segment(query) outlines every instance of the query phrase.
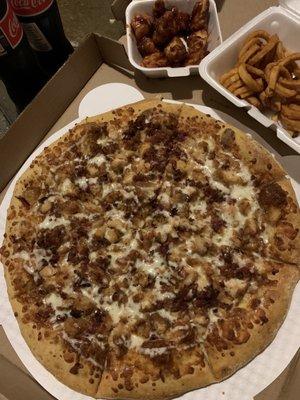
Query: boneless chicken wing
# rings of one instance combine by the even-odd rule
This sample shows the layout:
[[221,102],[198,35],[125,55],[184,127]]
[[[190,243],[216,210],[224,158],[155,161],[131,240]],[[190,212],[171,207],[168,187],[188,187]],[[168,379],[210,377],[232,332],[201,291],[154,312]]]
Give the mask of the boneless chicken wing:
[[155,45],[152,39],[148,37],[143,37],[139,43],[138,44],[138,49],[140,53],[142,56],[146,56],[152,54],[156,52],[158,52],[158,50]]
[[162,16],[165,13],[166,9],[165,5],[164,0],[156,0],[154,5],[153,8],[153,14],[154,18],[158,18]]
[[192,12],[191,23],[191,30],[194,31],[198,31],[202,29],[207,29],[208,22],[209,16],[209,0],[199,0],[195,5]]
[[184,62],[187,56],[187,49],[184,40],[179,37],[174,37],[172,40],[165,49],[164,52],[166,57],[168,61],[171,66],[177,66]]
[[163,46],[167,43],[177,34],[178,30],[178,24],[176,19],[178,11],[174,8],[165,12],[160,18],[155,21],[155,28],[153,36],[153,40],[156,46]]
[[208,35],[207,31],[205,30],[201,30],[192,34],[187,38],[188,52],[188,57],[186,61],[185,65],[197,65],[204,58],[207,53]]
[[168,61],[164,54],[165,53],[159,52],[146,56],[142,61],[141,64],[143,67],[152,68],[166,67],[168,65]]
[[187,13],[180,11],[179,10],[177,16],[176,20],[178,29],[178,32],[184,32],[188,30],[189,29],[190,21],[190,15]]
[[131,22],[131,26],[133,30],[135,37],[138,43],[143,37],[151,35],[152,29],[152,17],[147,14],[139,14],[135,16]]

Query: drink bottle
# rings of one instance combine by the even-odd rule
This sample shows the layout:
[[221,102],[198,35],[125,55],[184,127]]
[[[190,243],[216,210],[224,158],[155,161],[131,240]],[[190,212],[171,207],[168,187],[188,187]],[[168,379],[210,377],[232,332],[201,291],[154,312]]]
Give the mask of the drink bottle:
[[39,91],[47,81],[47,76],[39,65],[36,55],[31,48],[27,39],[23,31],[22,26],[18,20],[10,4],[7,0],[0,0],[0,76],[6,87],[8,93],[20,113]]
[[69,55],[73,52],[73,47],[65,35],[58,7],[56,0],[9,0],[18,18],[21,22],[30,44],[37,55],[42,68],[52,74],[54,74],[67,59]]

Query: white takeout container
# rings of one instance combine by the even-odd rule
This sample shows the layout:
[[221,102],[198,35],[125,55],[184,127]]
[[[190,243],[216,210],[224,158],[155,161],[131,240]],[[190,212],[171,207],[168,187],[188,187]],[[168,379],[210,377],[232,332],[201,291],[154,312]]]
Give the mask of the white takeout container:
[[[180,77],[187,76],[198,73],[198,65],[185,67],[171,68],[173,67],[150,68],[146,68],[141,66],[142,57],[138,51],[136,41],[130,25],[131,21],[136,14],[141,13],[145,13],[152,14],[152,8],[156,0],[140,0],[138,1],[132,1],[128,6],[126,10],[126,30],[128,55],[130,63],[137,69],[143,72],[147,76],[151,78],[172,77]],[[208,31],[209,35],[208,50],[211,51],[213,50],[222,43],[222,39],[218,17],[215,1],[213,0],[209,0],[210,4],[209,13],[210,14]],[[197,0],[166,0],[165,3],[167,7],[177,6],[179,10],[191,14],[194,6]]]
[[245,108],[250,115],[266,127],[270,127],[276,131],[277,137],[299,153],[300,153],[300,135],[296,138],[292,138],[288,132],[278,123],[271,119],[271,113],[259,111],[255,106],[251,105],[245,100],[239,99],[219,83],[219,76],[233,68],[237,61],[239,51],[245,39],[251,31],[262,29],[272,34],[277,34],[285,47],[294,52],[300,52],[300,0],[279,0],[280,6],[271,7],[250,21],[226,40],[219,47],[214,50],[203,60],[199,66],[199,72],[202,78],[220,93],[237,106]]

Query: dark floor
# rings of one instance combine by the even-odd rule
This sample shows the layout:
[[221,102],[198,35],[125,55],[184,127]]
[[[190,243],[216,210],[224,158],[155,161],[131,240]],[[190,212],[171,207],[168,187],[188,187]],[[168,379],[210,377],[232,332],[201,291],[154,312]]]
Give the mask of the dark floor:
[[115,21],[110,7],[113,0],[58,0],[58,3],[66,33],[70,40],[75,44],[83,40],[86,35],[91,32],[97,32],[116,39],[122,35],[123,31],[123,26],[121,22]]
[[[57,0],[60,10],[62,19],[66,34],[75,48],[90,32],[97,32],[116,39],[120,37],[123,34],[124,30],[122,23],[115,20],[110,7],[113,0]],[[2,82],[0,80],[0,134],[6,131],[17,115],[15,108],[8,96]]]

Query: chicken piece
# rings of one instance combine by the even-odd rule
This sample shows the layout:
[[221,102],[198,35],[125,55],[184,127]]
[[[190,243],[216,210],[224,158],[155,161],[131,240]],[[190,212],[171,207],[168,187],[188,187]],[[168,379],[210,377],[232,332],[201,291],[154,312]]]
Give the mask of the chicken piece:
[[166,12],[166,8],[165,5],[164,0],[156,0],[154,5],[153,8],[153,15],[155,18],[159,18]]
[[141,66],[148,68],[152,68],[165,67],[168,65],[168,61],[164,54],[165,53],[160,52],[156,52],[158,53],[154,53],[145,57],[144,58],[141,63]]
[[184,32],[188,30],[189,29],[190,21],[190,15],[187,13],[180,11],[178,11],[177,20],[178,33],[179,32]]
[[143,37],[141,41],[137,44],[139,45],[137,46],[140,53],[143,57],[154,53],[157,52],[158,52],[158,50],[155,45],[152,39],[148,37]]
[[209,16],[209,0],[199,0],[195,5],[192,12],[191,21],[191,30],[194,31],[198,31],[203,29],[207,29]]
[[155,44],[159,47],[166,45],[178,32],[178,23],[177,19],[178,15],[178,11],[175,7],[170,10],[166,11],[160,18],[155,21],[155,28],[153,36],[153,40]]
[[185,65],[196,65],[205,57],[207,53],[208,35],[207,31],[205,30],[201,30],[197,32],[195,32],[187,38],[188,50],[188,56]]
[[137,42],[141,41],[142,38],[151,34],[153,26],[152,25],[152,17],[147,14],[138,14],[133,18],[131,22],[131,26],[133,30]]
[[168,61],[171,66],[176,66],[183,65],[184,62],[188,54],[186,45],[185,44],[184,40],[179,37],[174,37],[172,40],[165,49],[164,52],[166,57]]

